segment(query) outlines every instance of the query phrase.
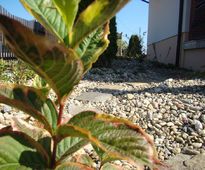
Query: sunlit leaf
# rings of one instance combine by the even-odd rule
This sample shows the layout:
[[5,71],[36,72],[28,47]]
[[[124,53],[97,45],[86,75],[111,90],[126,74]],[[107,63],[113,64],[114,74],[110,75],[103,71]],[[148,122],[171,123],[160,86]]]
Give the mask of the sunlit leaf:
[[40,23],[47,29],[56,35],[61,41],[62,43],[68,36],[68,30],[66,25],[58,11],[53,3],[53,1],[51,0],[20,0],[20,1],[24,6]]
[[43,124],[45,129],[46,129],[51,133],[56,128],[57,120],[57,112],[55,108],[55,107],[50,99],[46,99],[39,91],[31,87],[24,86],[18,85],[4,84],[0,84],[0,103],[3,103],[17,108],[18,109],[23,111],[36,119]]
[[68,35],[70,36],[70,41],[71,47],[75,47],[77,45],[88,35],[93,31],[100,26],[101,26],[104,24],[116,14],[116,12],[120,10],[125,4],[129,2],[129,0],[111,0],[113,1],[107,0],[95,0],[92,4],[87,7],[80,15],[74,26],[72,34]]
[[58,162],[62,162],[66,161],[67,157],[68,158],[74,153],[83,147],[89,142],[80,138],[74,137],[66,137],[68,138],[64,138],[59,144],[58,142],[56,156],[58,160]]
[[73,135],[85,138],[91,141],[93,145],[95,145],[101,149],[108,154],[110,158],[121,159],[128,160],[128,161],[140,163],[152,167],[152,165],[159,162],[156,156],[156,152],[154,148],[153,143],[145,132],[139,127],[135,125],[128,121],[122,119],[118,119],[107,115],[99,114],[94,112],[88,111],[87,112],[83,112],[75,116],[69,120],[68,124],[62,126],[58,129],[61,135],[65,135],[70,133],[71,137]]
[[109,27],[107,23],[105,26],[101,27],[93,32],[85,38],[82,41],[76,49],[76,51],[79,57],[81,58],[84,65],[84,72],[88,71],[92,66],[92,64],[96,62],[99,56],[104,52],[107,47],[109,43],[109,41],[107,38],[107,37],[109,33]]
[[5,39],[7,40],[7,43],[11,49],[16,55],[16,56],[24,61],[30,65],[34,71],[38,73],[41,77],[45,79],[50,86],[56,93],[58,97],[59,102],[63,103],[66,98],[73,88],[73,86],[77,84],[81,78],[83,73],[83,68],[81,60],[77,56],[75,52],[71,49],[66,49],[63,45],[50,41],[45,37],[37,36],[30,30],[18,22],[0,14],[0,29],[3,31]]
[[68,32],[68,33],[71,32],[74,22],[75,21],[78,10],[78,7],[80,0],[53,0],[54,3],[59,12],[63,19],[66,24]]
[[30,169],[44,169],[49,163],[49,159],[47,154],[43,148],[38,143],[28,136],[27,135],[20,132],[14,132],[11,130],[6,129],[2,129],[1,131],[0,129],[0,170],[5,170]]

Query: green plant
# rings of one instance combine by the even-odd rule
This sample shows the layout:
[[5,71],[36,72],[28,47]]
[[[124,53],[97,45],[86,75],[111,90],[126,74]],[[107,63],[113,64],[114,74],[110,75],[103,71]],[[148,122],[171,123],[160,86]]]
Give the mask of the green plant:
[[[0,28],[4,35],[8,45],[18,58],[22,60],[30,66],[40,77],[36,78],[33,87],[11,84],[0,84],[0,103],[7,104],[24,112],[34,118],[34,123],[30,124],[17,118],[13,121],[12,125],[0,130],[0,169],[54,169],[58,170],[83,169],[91,170],[89,157],[83,156],[77,162],[73,162],[72,155],[90,142],[101,160],[101,170],[110,169],[114,168],[113,164],[108,164],[108,162],[121,159],[139,163],[150,166],[152,169],[159,162],[157,158],[153,143],[145,132],[139,127],[126,120],[115,118],[104,114],[100,114],[90,111],[85,111],[76,115],[66,122],[61,121],[64,113],[64,106],[74,86],[79,82],[82,77],[91,67],[98,57],[107,47],[109,43],[107,37],[109,33],[108,20],[130,0],[96,0],[76,18],[78,7],[80,0],[20,0],[25,8],[32,14],[50,31],[58,38],[59,42],[50,41],[45,37],[38,36],[18,22],[0,14]],[[51,87],[56,95],[57,101],[53,101],[47,96]]]
[[141,45],[142,39],[137,35],[132,35],[129,41],[128,50],[127,55],[130,57],[139,59],[142,55],[142,43]]
[[15,83],[20,84],[29,84],[29,80],[30,82],[35,76],[35,74],[33,70],[28,67],[25,63],[19,60],[7,61],[0,59],[0,70],[1,74],[0,77],[0,81],[5,82]]

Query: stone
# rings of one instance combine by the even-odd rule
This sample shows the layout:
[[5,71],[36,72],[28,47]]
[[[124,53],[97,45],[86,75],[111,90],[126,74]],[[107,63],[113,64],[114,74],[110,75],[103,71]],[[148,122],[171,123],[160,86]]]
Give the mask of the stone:
[[202,143],[192,143],[192,147],[193,146],[196,148],[201,148],[202,147]]
[[170,127],[174,126],[174,123],[170,122],[169,123],[168,121],[167,126]]
[[145,92],[145,96],[147,97],[151,97],[151,94],[147,92]]
[[181,148],[180,148],[177,147],[173,149],[173,151],[176,155],[177,154],[181,153]]
[[183,138],[182,138],[178,136],[175,138],[176,141],[180,143],[184,143],[184,142]]
[[184,148],[183,151],[184,154],[192,155],[196,155],[200,154],[200,152],[189,148]]
[[127,94],[127,99],[130,100],[134,99],[134,95],[132,94]]
[[0,113],[0,123],[4,124],[4,120],[5,120],[3,115]]
[[198,131],[202,130],[203,128],[203,127],[202,123],[198,120],[194,120],[193,123],[195,127],[195,130]]
[[97,102],[104,102],[108,100],[111,100],[113,96],[114,95],[106,93],[94,92],[87,92],[83,93],[79,96],[76,97],[76,100],[84,101]]
[[9,106],[7,105],[4,105],[2,110],[3,112],[4,113],[9,112],[13,109]]

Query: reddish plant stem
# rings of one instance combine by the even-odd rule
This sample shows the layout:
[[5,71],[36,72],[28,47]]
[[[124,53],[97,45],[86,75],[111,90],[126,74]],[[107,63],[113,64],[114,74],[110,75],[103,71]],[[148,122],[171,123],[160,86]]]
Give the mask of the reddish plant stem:
[[56,165],[56,154],[57,144],[57,140],[55,136],[53,138],[53,150],[51,160],[51,167],[50,165],[51,169],[55,169]]
[[59,112],[57,125],[60,125],[62,121],[63,112],[64,106],[64,104],[60,104],[59,108]]

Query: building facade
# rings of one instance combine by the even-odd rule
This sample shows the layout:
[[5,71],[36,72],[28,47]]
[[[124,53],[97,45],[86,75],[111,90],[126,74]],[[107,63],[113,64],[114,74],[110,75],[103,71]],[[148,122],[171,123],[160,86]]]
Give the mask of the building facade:
[[150,0],[149,10],[148,43],[147,59],[152,60],[167,64],[172,64],[184,68],[200,71],[205,71],[205,0]]

